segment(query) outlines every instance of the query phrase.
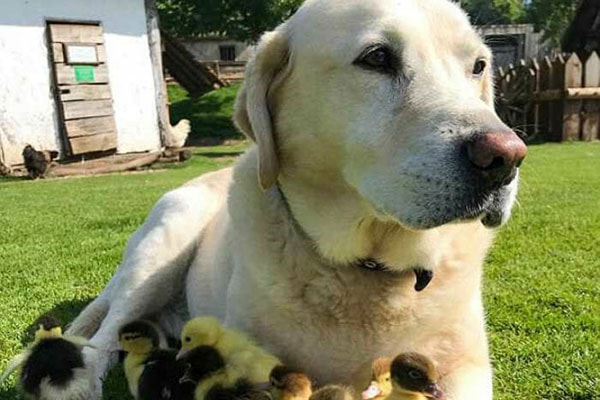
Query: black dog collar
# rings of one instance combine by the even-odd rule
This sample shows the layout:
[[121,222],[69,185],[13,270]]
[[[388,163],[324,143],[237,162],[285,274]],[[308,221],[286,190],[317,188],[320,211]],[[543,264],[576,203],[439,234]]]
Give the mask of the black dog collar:
[[[412,269],[416,277],[416,282],[414,287],[415,291],[419,292],[425,289],[429,284],[433,278],[433,271],[427,270],[419,266],[417,266]],[[355,264],[359,267],[366,270],[382,272],[395,272],[384,264],[377,261],[377,260],[370,258],[358,260]],[[298,222],[294,216],[289,203],[284,193],[279,184],[278,183],[275,187],[288,213],[296,228],[309,240],[314,243],[315,243]]]
[[[421,267],[414,267],[413,271],[416,277],[416,282],[414,287],[415,291],[419,292],[425,289],[429,284],[433,278],[433,271],[424,269]],[[362,259],[357,262],[357,266],[364,269],[372,271],[381,271],[379,272],[391,271],[385,264],[381,263],[376,260],[370,258],[368,259]]]

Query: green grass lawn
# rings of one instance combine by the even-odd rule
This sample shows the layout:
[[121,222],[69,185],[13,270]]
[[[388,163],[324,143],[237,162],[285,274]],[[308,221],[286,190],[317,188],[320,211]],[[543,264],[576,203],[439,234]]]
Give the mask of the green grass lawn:
[[528,399],[583,400],[600,399],[600,143],[572,143],[531,146],[528,157],[523,167],[519,203],[509,224],[501,230],[486,264],[485,294],[492,351],[496,373],[496,391],[498,399]]
[[173,125],[183,118],[191,120],[192,130],[188,143],[197,143],[203,140],[220,141],[231,139],[240,139],[244,137],[237,131],[232,122],[231,117],[233,110],[233,103],[240,86],[239,84],[210,92],[200,97],[196,98],[191,97],[183,88],[176,84],[169,84],[167,89],[169,98],[171,104],[170,111]]
[[[509,225],[502,229],[486,264],[485,295],[495,374],[496,399],[599,400],[600,393],[600,143],[532,146],[523,169],[520,202]],[[6,180],[0,182],[0,368],[29,341],[28,327],[39,315],[51,311],[67,323],[101,290],[117,267],[127,239],[142,222],[152,205],[165,192],[198,175],[225,166],[242,147],[217,147],[198,151],[190,162],[163,171],[35,182]],[[105,386],[105,399],[128,399],[120,370],[116,368]],[[0,388],[0,400],[18,399],[17,391],[11,386],[14,380]]]

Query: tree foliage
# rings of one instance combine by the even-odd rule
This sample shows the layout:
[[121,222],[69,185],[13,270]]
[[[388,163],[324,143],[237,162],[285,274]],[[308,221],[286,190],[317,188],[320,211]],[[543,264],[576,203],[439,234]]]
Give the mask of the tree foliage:
[[463,0],[459,2],[463,8],[467,11],[474,23],[480,25],[485,25],[509,23],[514,23],[520,20],[525,13],[525,7],[522,0]]
[[[290,16],[301,4],[303,0],[156,0],[163,27],[170,33],[177,36],[190,36],[216,34],[223,35],[244,41],[255,42],[264,31],[271,29]],[[538,29],[543,29],[552,44],[558,45],[563,35],[574,16],[578,0],[456,0],[466,10],[475,24],[484,25],[510,23],[534,23]]]
[[562,38],[574,17],[579,1],[575,0],[532,0],[528,1],[518,0],[460,0],[460,4],[468,13],[475,24],[484,25],[506,23],[533,23],[537,29],[545,31],[545,39],[549,40],[552,45],[559,46]]
[[168,32],[177,36],[191,36],[217,34],[244,41],[255,42],[264,31],[272,29],[292,14],[301,4],[303,0],[157,0],[157,7],[159,11],[162,25]]
[[536,25],[537,28],[545,31],[545,38],[549,40],[554,46],[560,46],[563,37],[568,27],[574,19],[579,2],[575,0],[532,0],[531,4],[528,8],[528,20]]

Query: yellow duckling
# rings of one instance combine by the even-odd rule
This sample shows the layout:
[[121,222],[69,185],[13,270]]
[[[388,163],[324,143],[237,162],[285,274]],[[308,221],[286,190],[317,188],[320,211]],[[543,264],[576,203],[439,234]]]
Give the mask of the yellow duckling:
[[391,364],[392,391],[387,400],[444,400],[444,395],[437,383],[437,371],[431,360],[421,354],[415,353],[403,353],[396,357]]
[[82,352],[83,347],[87,346],[92,347],[85,338],[70,336],[63,336],[60,324],[54,317],[44,316],[37,321],[38,326],[33,343],[24,352],[12,359],[3,375],[0,379],[0,383],[15,370],[21,366],[19,381],[22,388],[28,398],[43,400],[78,400],[92,398],[91,380],[89,370],[85,368]]
[[372,380],[369,386],[362,394],[363,400],[384,400],[392,393],[392,386],[390,368],[392,360],[389,358],[379,358],[372,364]]
[[268,382],[270,373],[275,366],[280,364],[278,359],[261,348],[251,339],[242,333],[223,327],[215,317],[198,317],[191,320],[184,326],[181,336],[182,347],[178,355],[178,359],[182,358],[193,349],[200,346],[210,346],[215,348],[225,361],[226,368],[201,382],[196,390],[196,399],[203,400],[209,390],[216,385],[220,385],[226,388],[233,387],[239,380],[244,380],[253,385]]

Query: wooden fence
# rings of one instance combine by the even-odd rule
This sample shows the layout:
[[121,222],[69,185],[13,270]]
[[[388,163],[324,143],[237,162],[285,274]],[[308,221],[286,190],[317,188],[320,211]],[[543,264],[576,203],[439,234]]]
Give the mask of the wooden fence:
[[552,58],[546,57],[542,60],[521,60],[515,65],[510,65],[506,68],[500,68],[497,74],[497,110],[502,119],[513,128],[524,133],[530,140],[551,141],[571,141],[582,140],[587,141],[600,139],[600,57],[594,52],[583,60],[576,54],[560,54]]
[[227,83],[222,80],[211,70],[196,60],[192,54],[176,39],[161,31],[163,47],[163,59],[165,67],[171,76],[194,97],[200,96],[212,90],[227,86]]
[[210,69],[218,78],[225,82],[229,84],[240,82],[243,80],[246,63],[245,61],[201,61],[200,63],[204,65]]

